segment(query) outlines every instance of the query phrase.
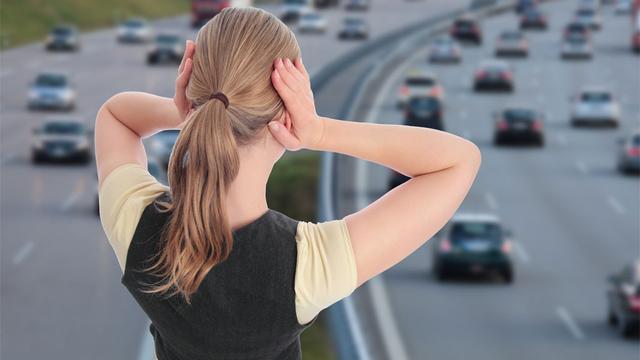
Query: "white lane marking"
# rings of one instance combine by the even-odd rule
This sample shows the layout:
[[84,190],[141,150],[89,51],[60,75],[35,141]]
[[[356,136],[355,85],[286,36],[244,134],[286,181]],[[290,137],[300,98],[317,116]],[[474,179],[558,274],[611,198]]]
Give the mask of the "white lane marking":
[[485,195],[485,199],[489,207],[493,210],[497,210],[499,206],[497,201],[493,194],[489,192],[486,192]]
[[573,318],[566,308],[562,307],[563,306],[559,306],[555,309],[557,314],[561,320],[567,327],[572,335],[578,340],[582,340],[585,336],[579,325],[575,322]]
[[589,172],[589,170],[585,162],[581,160],[577,160],[575,164],[577,168],[580,172],[584,174],[588,174]]
[[565,134],[561,133],[557,133],[556,136],[557,141],[560,145],[565,146],[568,144],[567,138]]
[[530,263],[530,258],[522,243],[518,241],[514,241],[512,242],[514,250],[514,251],[523,263],[526,264]]
[[35,245],[32,241],[27,241],[29,242],[24,243],[18,251],[14,256],[12,260],[12,261],[14,265],[18,265],[22,262],[29,256],[33,249]]
[[81,178],[80,178],[74,190],[66,200],[62,203],[61,208],[60,206],[61,211],[65,212],[69,210],[82,195],[84,193],[85,185],[85,178],[83,177]]
[[608,200],[607,198],[608,203],[612,208],[615,211],[620,215],[624,215],[626,212],[625,208],[623,206],[616,198],[612,196],[608,196]]

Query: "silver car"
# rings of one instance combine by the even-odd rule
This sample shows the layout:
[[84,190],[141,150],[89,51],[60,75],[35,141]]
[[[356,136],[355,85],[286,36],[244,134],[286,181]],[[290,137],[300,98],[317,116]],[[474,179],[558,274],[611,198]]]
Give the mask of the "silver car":
[[640,174],[640,128],[630,135],[620,139],[619,144],[617,164],[618,170],[623,173],[632,173]]
[[450,63],[448,62],[458,63],[461,61],[462,55],[462,51],[461,47],[458,42],[449,36],[443,36],[436,39],[431,45],[429,49],[429,61],[433,63]]
[[297,27],[299,32],[304,33],[322,33],[326,32],[327,26],[327,20],[321,14],[314,12],[310,12],[300,16]]
[[561,47],[561,57],[564,59],[571,59],[575,58],[588,59],[592,58],[593,54],[593,46],[589,37],[584,35],[581,35],[577,33],[574,33],[567,36],[563,41]]
[[65,74],[61,73],[45,72],[47,73],[40,73],[31,84],[28,93],[28,109],[44,109],[71,110],[75,107],[76,97],[76,91]]
[[620,116],[620,107],[618,103],[614,98],[611,92],[607,90],[594,88],[582,90],[579,95],[572,98],[573,102],[571,117],[571,122],[573,126],[586,125],[609,125],[615,127],[619,126]]
[[600,29],[602,24],[602,20],[600,16],[596,10],[591,8],[579,8],[575,14],[575,22],[583,24],[592,29]]
[[80,47],[79,33],[76,27],[72,25],[58,25],[52,29],[45,40],[45,49],[51,51],[62,50],[77,51]]
[[498,37],[496,41],[495,54],[497,57],[504,56],[520,56],[524,57],[528,56],[529,45],[527,39],[523,33],[519,31],[503,31]]
[[139,18],[132,18],[128,20],[123,22],[118,26],[117,33],[117,38],[119,42],[127,43],[131,42],[136,43],[144,43],[148,42],[152,39],[153,35],[153,31],[149,23],[145,19]]
[[90,145],[90,138],[91,130],[88,130],[82,121],[75,119],[48,119],[39,127],[33,129],[32,154],[32,162],[37,163],[45,161],[75,161],[83,163],[87,163],[91,160]]
[[397,103],[397,107],[404,108],[410,99],[415,96],[429,96],[437,98],[439,100],[444,100],[444,90],[435,74],[419,69],[411,69],[406,77],[403,85],[398,89]]

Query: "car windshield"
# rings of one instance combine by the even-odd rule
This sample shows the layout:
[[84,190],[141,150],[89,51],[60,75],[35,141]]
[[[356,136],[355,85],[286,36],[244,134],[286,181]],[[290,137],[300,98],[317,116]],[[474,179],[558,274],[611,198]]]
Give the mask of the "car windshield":
[[54,134],[79,134],[83,133],[83,125],[79,123],[71,122],[50,122],[45,124],[43,128],[43,133]]
[[160,44],[170,45],[174,44],[178,42],[178,37],[173,35],[160,35],[156,37],[156,42]]
[[426,110],[431,111],[439,109],[439,102],[437,99],[430,97],[412,97],[409,102],[409,107],[414,110],[420,110],[424,111]]
[[124,26],[131,28],[141,28],[145,26],[145,22],[141,20],[129,20],[124,23]]
[[57,27],[52,30],[52,34],[53,34],[57,36],[65,36],[69,35],[73,32],[71,28],[67,27]]
[[39,86],[54,87],[63,87],[67,85],[67,81],[65,76],[61,75],[51,74],[40,74],[36,79],[35,84]]
[[470,20],[457,20],[455,24],[458,27],[465,28],[469,28],[474,26],[474,22]]
[[611,101],[611,96],[609,93],[603,92],[587,92],[582,94],[581,99],[584,102],[592,102],[596,103],[603,102],[607,102]]
[[362,24],[364,22],[360,19],[354,18],[348,18],[346,19],[345,20],[345,24],[351,26],[357,26]]
[[500,37],[504,40],[519,40],[523,38],[523,34],[515,32],[505,32],[507,33],[502,33]]
[[631,142],[633,145],[634,146],[640,146],[640,134],[638,134],[633,136]]
[[435,83],[434,79],[429,77],[410,77],[405,80],[406,85],[413,86],[433,86]]
[[594,15],[594,11],[591,9],[581,9],[576,12],[578,16],[592,16]]
[[581,32],[586,30],[586,27],[581,24],[574,23],[567,25],[567,30],[571,32]]
[[577,45],[578,44],[583,44],[587,42],[587,40],[585,37],[578,35],[580,36],[571,36],[566,39],[567,42],[571,44]]
[[305,20],[316,20],[320,19],[320,15],[319,14],[315,14],[311,13],[313,14],[306,14],[302,16],[302,19]]
[[536,118],[536,114],[535,111],[528,109],[508,109],[504,111],[504,115],[505,119],[509,121],[513,121],[532,120]]
[[291,5],[306,5],[308,1],[306,0],[284,0],[284,4]]
[[500,241],[502,237],[501,227],[497,223],[473,222],[460,222],[453,225],[451,231],[451,241],[455,243],[470,240],[481,240]]

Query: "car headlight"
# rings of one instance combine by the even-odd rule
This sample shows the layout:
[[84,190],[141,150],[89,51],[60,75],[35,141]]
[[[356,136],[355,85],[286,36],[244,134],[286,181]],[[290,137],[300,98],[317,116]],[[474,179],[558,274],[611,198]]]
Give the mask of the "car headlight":
[[54,37],[51,35],[47,35],[47,36],[45,40],[46,43],[48,44],[53,42],[54,41]]
[[125,28],[121,27],[119,29],[118,27],[117,34],[120,36],[124,36],[127,32]]
[[28,98],[32,100],[38,99],[39,97],[39,92],[33,89],[31,89],[28,93]]
[[66,90],[61,93],[61,98],[65,101],[70,101],[73,99],[74,95],[72,90]]
[[89,142],[87,138],[83,138],[77,143],[76,147],[80,149],[84,149],[88,147],[89,143]]
[[33,143],[33,147],[37,149],[42,149],[43,147],[43,143],[42,139],[38,138],[34,138]]

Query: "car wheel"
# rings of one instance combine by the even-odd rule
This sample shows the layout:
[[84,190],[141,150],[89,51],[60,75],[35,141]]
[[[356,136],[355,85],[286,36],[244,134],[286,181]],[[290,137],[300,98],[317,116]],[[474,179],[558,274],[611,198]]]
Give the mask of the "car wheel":
[[433,272],[437,280],[440,282],[446,281],[447,277],[447,275],[444,270],[441,266],[434,266]]
[[628,321],[624,319],[618,319],[618,330],[621,336],[625,337],[626,338],[630,337],[635,329],[635,325],[637,325],[632,321]]
[[544,147],[545,141],[543,137],[539,137],[536,141],[536,145],[539,147]]
[[502,142],[500,138],[496,136],[495,138],[494,136],[493,142],[494,146],[501,146],[502,144]]
[[616,326],[618,322],[618,319],[614,312],[610,309],[609,308],[608,313],[607,320],[609,325],[612,326]]
[[41,158],[36,152],[32,152],[31,157],[31,162],[34,164],[39,164],[41,162]]
[[514,277],[513,270],[510,268],[508,268],[504,270],[502,274],[504,282],[507,284],[512,284],[514,279]]

